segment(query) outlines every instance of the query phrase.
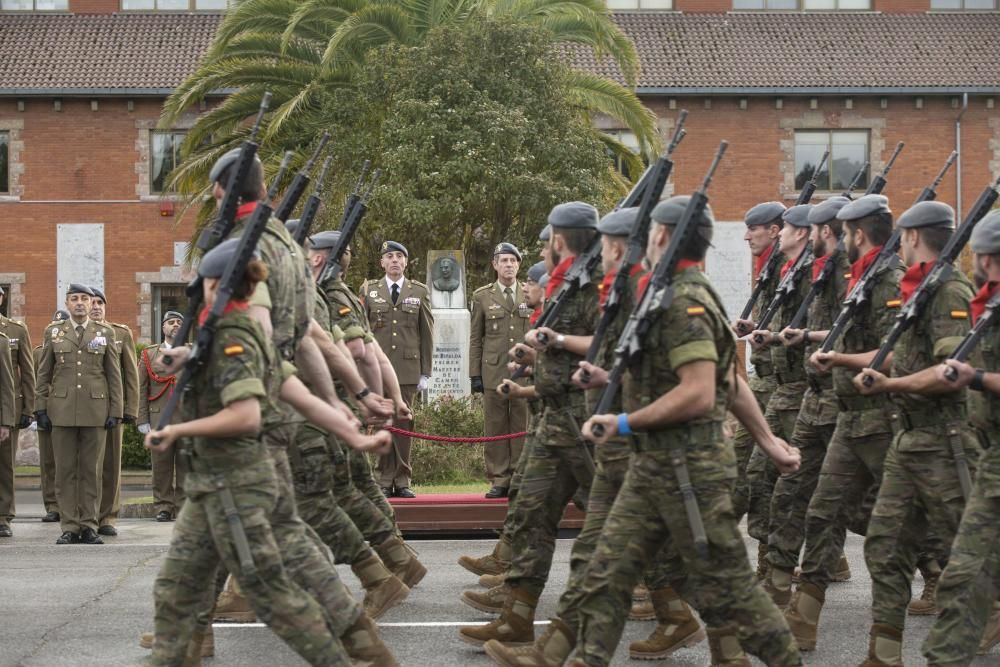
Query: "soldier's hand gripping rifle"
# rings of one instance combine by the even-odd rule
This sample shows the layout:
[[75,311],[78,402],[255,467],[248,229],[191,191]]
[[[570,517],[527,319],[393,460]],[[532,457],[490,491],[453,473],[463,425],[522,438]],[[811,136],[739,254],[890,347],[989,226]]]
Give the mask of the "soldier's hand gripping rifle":
[[329,132],[324,132],[315,150],[308,160],[296,174],[281,203],[275,211],[274,216],[284,224],[290,218],[296,204],[305,192],[310,182],[310,173],[316,161],[329,140],[330,136]]
[[[986,332],[996,322],[997,311],[1000,306],[1000,293],[996,293],[987,301],[983,312],[976,321],[975,325],[966,335],[960,344],[949,358],[961,362],[965,362]],[[944,370],[945,378],[954,383],[958,378],[958,372],[953,368],[949,367]]]
[[[669,245],[653,270],[648,284],[632,312],[616,346],[614,363],[609,373],[608,384],[603,388],[594,411],[595,415],[608,413],[619,390],[623,375],[627,367],[636,363],[644,352],[641,346],[643,339],[660,313],[671,305],[673,296],[672,284],[681,255],[681,250],[687,246],[690,238],[697,233],[698,222],[708,202],[707,190],[728,145],[722,141],[703,182],[701,188],[693,193],[684,212],[673,231]],[[697,553],[704,558],[708,556],[708,541],[686,465],[686,452],[682,446],[671,449],[671,458]],[[601,424],[595,424],[591,427],[595,436],[602,437],[605,431]],[[647,351],[654,354],[660,351]]]
[[312,193],[304,205],[300,219],[293,235],[294,240],[301,246],[304,246],[305,242],[308,237],[313,225],[322,201],[326,176],[332,160],[332,156],[328,156],[324,161],[316,181],[314,189]]
[[[345,217],[339,230],[340,234],[337,244],[333,247],[319,276],[317,283],[322,284],[337,277],[342,272],[342,259],[368,209],[368,202],[381,176],[381,170],[376,169],[368,183],[367,188],[356,197],[352,194],[353,205]],[[369,164],[367,160],[361,174],[363,178]],[[362,187],[363,183],[359,179],[358,190]]]

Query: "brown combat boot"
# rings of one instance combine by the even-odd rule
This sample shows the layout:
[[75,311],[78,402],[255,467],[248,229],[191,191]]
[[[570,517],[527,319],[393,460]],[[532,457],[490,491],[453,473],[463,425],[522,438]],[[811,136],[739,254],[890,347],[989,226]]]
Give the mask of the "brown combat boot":
[[497,575],[487,574],[480,576],[478,583],[482,587],[489,589],[494,588],[503,584],[506,578],[506,571]]
[[995,602],[981,641],[978,648],[977,655],[983,655],[987,653],[1000,642],[1000,602]]
[[189,642],[182,667],[201,667],[201,657],[210,657],[214,655],[214,633],[213,626],[210,624],[203,630],[196,628]]
[[867,659],[858,667],[877,667],[902,666],[902,632],[894,627],[882,624],[873,624],[870,633],[869,653]]
[[553,619],[543,634],[530,646],[510,646],[494,639],[489,640],[484,646],[485,653],[503,667],[561,667],[575,647],[577,634],[560,619]]
[[515,646],[524,646],[534,642],[534,615],[538,599],[520,587],[512,589],[498,618],[484,626],[466,626],[459,629],[460,638],[464,641],[480,647],[492,638],[502,643]]
[[792,584],[793,572],[788,570],[771,565],[768,574],[763,583],[764,588],[779,609],[784,610],[788,605],[792,596]]
[[423,579],[427,572],[425,568],[407,547],[403,541],[394,535],[377,546],[375,550],[389,570],[409,588],[413,588]]
[[650,593],[644,584],[639,584],[634,588],[632,596],[632,604],[628,615],[629,620],[638,621],[656,620],[656,614],[650,597]]
[[819,617],[825,600],[825,593],[813,584],[807,582],[800,585],[792,596],[787,608],[784,613],[785,618],[800,651],[814,651],[817,643],[817,634]]
[[911,600],[907,608],[908,613],[912,615],[937,615],[939,610],[936,604],[936,588],[941,575],[940,568],[935,564],[931,567],[927,568],[921,567],[921,571],[924,579],[924,585],[920,598]]
[[247,599],[243,596],[235,579],[229,575],[223,590],[217,597],[213,619],[217,621],[240,623],[247,623],[256,622],[257,617]]
[[485,592],[473,591],[465,591],[460,598],[462,602],[475,609],[486,613],[497,614],[501,613],[507,600],[510,595],[510,587],[504,583]]
[[706,638],[706,633],[692,613],[690,608],[671,587],[654,590],[651,594],[651,601],[658,623],[651,635],[646,640],[631,642],[629,649],[630,658],[642,660],[662,660],[681,648],[697,645]]
[[768,548],[766,543],[762,542],[758,544],[758,551],[756,577],[757,577],[758,581],[763,582],[767,579],[767,574],[769,570],[769,562],[767,558]]
[[736,632],[736,626],[731,625],[718,628],[707,627],[707,634],[711,659],[710,667],[752,667],[752,664],[740,645]]
[[831,573],[831,582],[837,582],[837,583],[849,581],[852,575],[849,563],[843,552],[837,564]]
[[345,650],[355,663],[360,663],[376,667],[399,667],[398,663],[388,647],[379,636],[375,624],[366,613],[361,613],[358,619],[340,638]]
[[458,560],[458,564],[467,570],[478,576],[489,574],[496,575],[503,573],[509,570],[512,553],[510,544],[501,536],[490,555],[477,558],[469,556],[461,556]]
[[[214,628],[210,625],[201,642],[201,657],[214,657]],[[139,646],[145,649],[152,649],[155,637],[153,632],[142,633],[140,637]],[[192,647],[189,645],[189,652]]]
[[409,588],[398,578],[390,572],[376,554],[372,553],[369,557],[357,563],[351,565],[351,569],[360,581],[365,591],[363,605],[370,618],[374,620],[380,617],[391,608],[403,602],[409,594]]

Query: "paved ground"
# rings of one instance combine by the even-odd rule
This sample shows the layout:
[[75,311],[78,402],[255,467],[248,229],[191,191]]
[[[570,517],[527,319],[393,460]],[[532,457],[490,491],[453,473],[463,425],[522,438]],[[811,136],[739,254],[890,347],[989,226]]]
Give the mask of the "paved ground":
[[[15,538],[0,541],[0,624],[2,640],[0,666],[24,665],[35,667],[140,665],[145,653],[137,644],[138,634],[151,628],[151,586],[169,539],[170,525],[146,520],[122,521],[119,537],[109,539],[106,546],[55,546],[58,527],[38,522],[42,508],[27,494],[19,509],[22,515],[14,524]],[[485,656],[457,640],[455,625],[485,621],[489,618],[457,602],[462,591],[475,585],[475,578],[454,562],[461,553],[484,554],[492,545],[484,541],[424,541],[415,544],[430,572],[404,605],[389,612],[380,622],[383,634],[404,667],[484,666],[491,664]],[[847,549],[855,579],[830,589],[819,651],[807,657],[810,665],[838,667],[856,665],[863,659],[867,647],[869,580],[863,565],[860,539],[851,538]],[[217,657],[205,663],[211,667],[303,664],[262,626],[216,626]],[[552,612],[566,577],[570,541],[560,539],[552,580],[539,609],[540,620]],[[907,665],[925,664],[917,651],[931,619],[913,618],[908,629],[905,648]],[[691,666],[708,664],[707,647],[703,645],[677,653],[667,664]],[[652,629],[653,623],[629,623],[624,641],[640,638]],[[1000,648],[975,662],[976,667],[1000,664]],[[345,567],[340,571],[353,589],[357,584]],[[638,664],[619,655],[615,665]]]

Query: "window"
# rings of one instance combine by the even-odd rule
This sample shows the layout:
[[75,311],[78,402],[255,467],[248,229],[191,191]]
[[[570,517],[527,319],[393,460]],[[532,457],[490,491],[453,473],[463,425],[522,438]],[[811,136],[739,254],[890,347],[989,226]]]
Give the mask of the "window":
[[0,10],[5,11],[36,11],[40,12],[51,11],[68,11],[68,0],[0,0]]
[[[865,130],[804,130],[795,132],[795,187],[800,190],[810,178],[824,152],[829,149],[830,153],[827,164],[817,178],[817,191],[845,191],[857,173],[863,167],[869,153],[869,132]],[[865,172],[857,186],[858,191],[863,191],[868,185],[869,173]]]
[[624,10],[647,9],[669,10],[673,8],[673,0],[606,0],[606,6],[611,10]]
[[121,0],[122,11],[219,11],[227,8],[231,0]]
[[[605,133],[621,143],[632,152],[638,154],[640,150],[639,144],[635,134],[627,130],[606,130]],[[639,176],[630,174],[626,164],[621,159],[618,155],[611,154],[617,170],[631,180]]]
[[180,284],[153,284],[151,290],[152,296],[151,321],[151,340],[157,343],[162,341],[162,316],[168,311],[175,311],[185,315],[188,305],[188,299],[185,292],[186,285]]
[[9,131],[0,131],[0,194],[10,194],[9,164],[9,141],[10,135]]
[[734,0],[733,5],[734,10],[770,10],[793,11],[801,10],[812,11],[835,10],[871,10],[871,0]]
[[931,0],[931,10],[991,10],[999,8],[997,0]]
[[166,192],[169,176],[180,161],[180,148],[185,136],[185,132],[169,131],[152,131],[150,141],[150,177],[151,193],[156,194]]

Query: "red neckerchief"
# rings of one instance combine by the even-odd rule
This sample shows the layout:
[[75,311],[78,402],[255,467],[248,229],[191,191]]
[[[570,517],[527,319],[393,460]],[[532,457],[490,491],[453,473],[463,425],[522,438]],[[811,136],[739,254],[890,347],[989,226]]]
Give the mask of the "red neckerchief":
[[542,314],[543,310],[541,306],[535,308],[531,315],[529,319],[530,324],[533,326],[536,324]]
[[[230,300],[224,309],[223,315],[224,315],[236,310],[241,311],[245,311],[250,307],[247,301]],[[204,307],[199,315],[199,326],[203,325],[207,319],[210,310],[207,306]]]
[[[653,274],[650,272],[642,276],[638,281],[636,294],[637,299],[641,299],[645,290],[649,283]],[[700,267],[700,262],[689,260],[679,260],[675,270],[675,274],[679,273],[691,267]]]
[[[619,269],[614,269],[606,273],[599,288],[599,307],[603,310],[605,304]],[[643,268],[640,262],[632,266],[630,273],[630,277],[634,277],[642,273]]]
[[973,326],[985,310],[986,304],[1000,289],[1000,281],[987,282],[977,293],[970,303],[970,309],[972,316]]
[[908,303],[914,292],[933,266],[933,263],[924,263],[922,262],[909,267],[902,278],[900,286],[900,294],[904,303]]
[[767,250],[755,259],[754,273],[755,275],[761,272],[775,250],[775,244],[773,243],[768,246]]
[[848,294],[852,291],[855,285],[860,279],[869,266],[873,264],[882,247],[881,245],[872,249],[857,261],[852,264],[851,269],[851,277],[847,289]]
[[780,270],[780,277],[783,279],[796,261],[794,259],[790,259],[785,263],[783,264]]
[[824,266],[830,259],[831,255],[825,255],[819,258],[815,258],[812,266],[812,281],[816,281],[821,273]]
[[556,293],[563,282],[566,274],[576,258],[574,257],[563,259],[554,269],[550,275],[545,294],[546,298],[550,298]]
[[235,219],[238,221],[252,214],[257,206],[258,202],[254,201],[255,202],[248,202],[243,204],[238,207]]

